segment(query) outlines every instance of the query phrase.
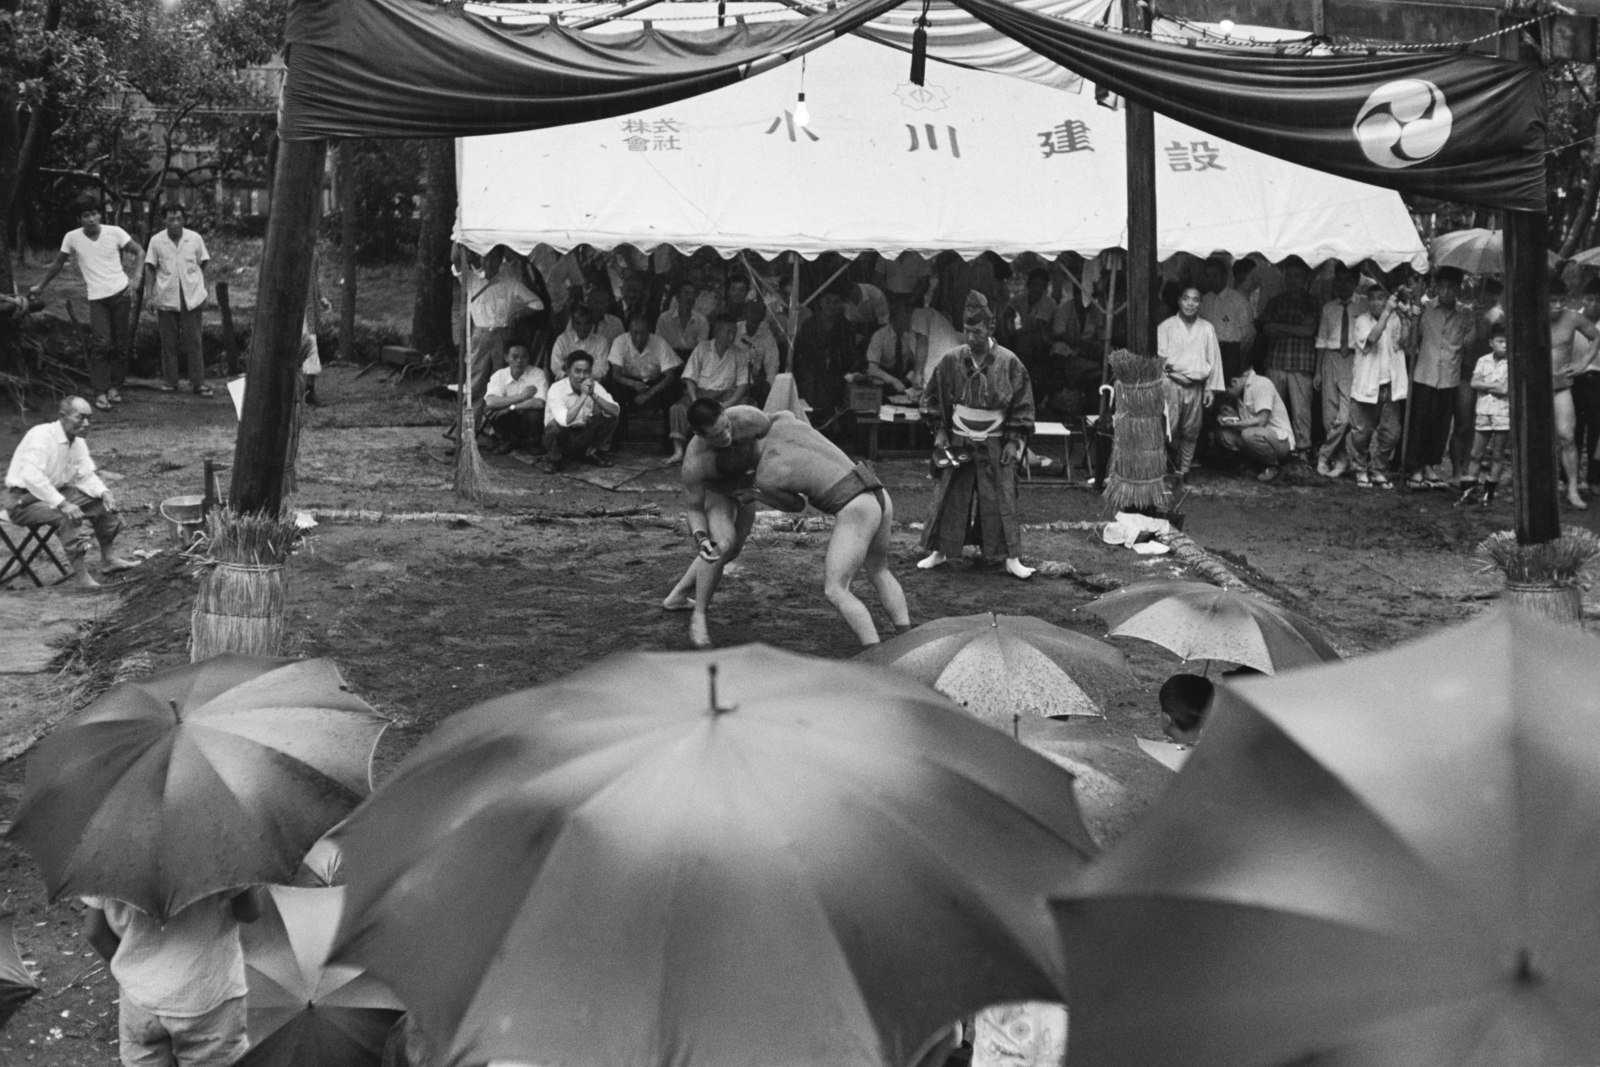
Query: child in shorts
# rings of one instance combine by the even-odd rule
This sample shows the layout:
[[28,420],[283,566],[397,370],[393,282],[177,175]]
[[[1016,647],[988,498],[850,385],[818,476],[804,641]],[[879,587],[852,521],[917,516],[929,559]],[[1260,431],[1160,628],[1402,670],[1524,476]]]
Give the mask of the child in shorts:
[[1470,384],[1476,392],[1475,431],[1469,459],[1460,478],[1461,495],[1457,502],[1458,506],[1474,502],[1486,507],[1492,502],[1504,465],[1510,438],[1510,417],[1507,338],[1504,323],[1495,323],[1490,330],[1490,352],[1477,361]]

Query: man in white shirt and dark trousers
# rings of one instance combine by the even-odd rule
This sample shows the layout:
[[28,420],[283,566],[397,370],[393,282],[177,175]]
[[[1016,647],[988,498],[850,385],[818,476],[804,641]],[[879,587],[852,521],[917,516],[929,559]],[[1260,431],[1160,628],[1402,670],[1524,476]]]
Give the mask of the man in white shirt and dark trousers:
[[1220,259],[1207,260],[1202,271],[1208,291],[1201,298],[1199,316],[1213,326],[1217,336],[1226,380],[1230,380],[1247,367],[1255,339],[1254,310],[1248,298],[1238,288],[1228,286],[1230,275],[1228,265]]
[[86,558],[90,528],[99,545],[105,574],[130,569],[136,564],[113,554],[112,543],[123,525],[113,495],[98,476],[84,437],[92,417],[90,405],[81,397],[67,397],[60,403],[58,420],[33,427],[24,435],[12,458],[6,478],[7,510],[12,523],[27,527],[50,524],[68,555],[78,587],[92,590],[101,584],[90,575]]
[[1352,376],[1348,454],[1355,468],[1357,488],[1393,489],[1388,473],[1402,429],[1400,402],[1407,399],[1409,381],[1401,336],[1408,330],[1398,312],[1399,301],[1375,283],[1367,288],[1367,309],[1352,326],[1355,355]]
[[1224,389],[1221,355],[1215,331],[1210,323],[1199,317],[1201,293],[1192,285],[1182,291],[1179,301],[1179,313],[1163,321],[1157,328],[1157,353],[1166,363],[1166,378],[1163,384],[1169,437],[1168,447],[1170,459],[1180,483],[1188,476],[1202,428],[1205,410],[1214,402],[1215,394]]
[[541,368],[531,366],[530,356],[526,346],[514,345],[507,350],[508,366],[495,371],[488,383],[485,398],[485,431],[497,439],[490,454],[504,454],[524,445],[541,442],[545,419],[545,409],[548,393],[548,377]]
[[581,456],[598,466],[609,467],[614,465],[608,454],[618,423],[621,408],[605,388],[593,378],[593,359],[586,351],[576,350],[567,358],[567,375],[550,387],[546,401],[544,442],[547,454],[542,468],[548,473],[561,473],[568,456]]
[[119,389],[125,377],[124,355],[130,344],[130,282],[122,257],[130,251],[136,263],[144,261],[145,251],[124,229],[101,223],[101,209],[98,199],[84,198],[78,202],[79,228],[66,234],[56,257],[39,283],[29,289],[29,297],[39,297],[71,258],[85,283],[92,337],[89,365],[90,382],[96,410],[107,411],[122,399]]
[[1354,359],[1354,323],[1364,311],[1363,303],[1354,296],[1356,277],[1350,268],[1340,265],[1335,270],[1333,281],[1333,298],[1324,304],[1315,344],[1317,352],[1317,382],[1321,392],[1324,440],[1317,457],[1317,473],[1325,477],[1338,478],[1348,469],[1347,450],[1350,416],[1350,396]]
[[146,286],[151,305],[157,310],[162,360],[162,391],[175,392],[179,383],[180,352],[186,358],[190,388],[197,395],[210,398],[215,392],[206,382],[202,343],[202,310],[208,297],[204,270],[210,256],[201,235],[185,227],[185,211],[180,205],[170,205],[165,212],[165,228],[153,237],[145,261]]

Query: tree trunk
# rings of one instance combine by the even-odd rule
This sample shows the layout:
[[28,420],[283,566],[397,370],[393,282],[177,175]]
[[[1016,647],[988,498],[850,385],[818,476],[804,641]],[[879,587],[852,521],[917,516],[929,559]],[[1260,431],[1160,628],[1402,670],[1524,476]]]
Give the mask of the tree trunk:
[[[15,207],[21,138],[18,112],[19,100],[17,90],[19,72],[13,65],[18,58],[13,52],[0,54],[0,193],[5,199],[0,205],[0,293],[9,296],[14,290],[14,279],[11,238],[16,231]],[[0,375],[19,369],[21,314],[0,314]],[[15,19],[20,0],[0,0],[0,16]]]
[[454,140],[438,139],[427,143],[424,150],[425,170],[415,272],[415,295],[411,347],[430,355],[448,348],[452,337],[453,280],[450,268],[450,244],[457,203]]

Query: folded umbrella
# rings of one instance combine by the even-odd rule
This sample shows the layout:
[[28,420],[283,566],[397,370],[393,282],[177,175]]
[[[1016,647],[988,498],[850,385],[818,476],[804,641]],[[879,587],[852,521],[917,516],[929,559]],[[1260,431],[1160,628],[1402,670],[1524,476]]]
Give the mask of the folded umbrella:
[[814,659],[758,645],[712,652],[623,654],[552,683],[476,706],[445,721],[353,816],[340,836],[348,896],[332,959],[365,966],[405,1002],[426,1037],[451,1062],[508,1061],[598,1067],[748,1067],[905,1067],[957,1018],[997,1001],[1062,998],[1062,958],[1043,896],[1068,884],[1093,849],[1063,771],[914,682],[879,668]]
[[388,1032],[403,1013],[403,1006],[384,986],[358,968],[325,962],[341,914],[344,894],[342,887],[307,888],[271,886],[260,919],[241,928],[248,986],[247,1009],[251,1048],[235,1067],[378,1067]]
[[1539,1067],[1600,1063],[1600,930],[1594,904],[1600,888],[1600,648],[1593,637],[1516,614],[1497,614],[1388,653],[1223,688],[1205,737],[1163,798],[1055,906],[1071,964],[1074,1064],[1205,1067],[1299,1064]]
[[289,881],[306,849],[368,793],[370,755],[387,721],[346,688],[336,666],[329,660],[296,661],[225,655],[115,686],[39,744],[28,759],[23,797],[10,836],[31,854],[43,870],[52,900],[67,895],[110,895],[162,920],[207,894],[251,884]]
[[1139,638],[1163,646],[1184,659],[1220,660],[1252,667],[1266,674],[1340,658],[1338,652],[1309,619],[1256,597],[1197,581],[1159,580],[1137,583],[1095,599],[1086,609],[1106,620],[1111,635]]
[[14,932],[14,912],[0,912],[0,1029],[4,1026],[29,999],[40,991],[40,986],[25,966],[18,950]]
[[1102,641],[1031,617],[985,613],[934,620],[861,653],[860,659],[905,673],[933,686],[977,716],[1010,732],[1014,715],[1102,717],[1104,699],[1131,676],[1121,652]]

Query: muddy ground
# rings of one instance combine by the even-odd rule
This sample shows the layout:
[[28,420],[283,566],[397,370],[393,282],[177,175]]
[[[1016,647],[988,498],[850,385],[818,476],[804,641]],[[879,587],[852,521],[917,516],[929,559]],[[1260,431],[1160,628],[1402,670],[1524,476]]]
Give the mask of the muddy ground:
[[[334,657],[355,689],[393,719],[374,768],[379,780],[436,722],[482,699],[543,682],[620,650],[688,648],[685,619],[656,606],[690,558],[668,469],[650,442],[631,442],[617,470],[551,477],[511,456],[486,461],[500,497],[488,507],[465,503],[452,493],[452,462],[440,433],[451,409],[425,382],[386,382],[381,374],[333,365],[319,387],[326,406],[308,413],[295,506],[323,517],[314,537],[292,565],[292,652]],[[1200,474],[1186,503],[1188,533],[1258,587],[1316,620],[1348,655],[1382,649],[1487,609],[1499,583],[1470,554],[1478,539],[1511,523],[1508,507],[1458,510],[1444,493],[1377,492],[1301,478],[1266,487],[1241,474]],[[93,428],[92,448],[129,512],[126,547],[158,553],[129,581],[115,622],[88,630],[70,653],[85,685],[60,690],[85,700],[114,676],[184,663],[194,583],[158,511],[162,499],[200,491],[203,459],[230,460],[236,426],[230,401],[160,393],[133,384],[126,404]],[[1091,634],[1104,630],[1085,606],[1104,586],[1180,572],[1174,563],[1103,545],[1088,532],[1028,532],[1026,557],[1072,562],[1078,576],[1020,583],[996,571],[958,565],[933,574],[914,570],[916,530],[930,499],[925,463],[899,459],[879,466],[897,505],[896,564],[916,621],[984,611],[1035,615]],[[77,935],[80,909],[70,902],[47,905],[37,872],[22,852],[0,843],[0,908],[18,911],[18,941],[45,988],[0,1035],[0,1063],[61,1067],[115,1063],[115,986]],[[820,593],[824,532],[759,532],[725,585],[714,612],[714,635],[722,642],[760,641],[834,659],[854,655],[854,641]],[[1153,695],[1163,678],[1184,665],[1153,646],[1114,638],[1128,655],[1136,678],[1109,703],[1108,718],[1126,733],[1159,736]],[[1033,524],[1101,519],[1100,500],[1080,484],[1033,485],[1023,490],[1024,520]],[[0,824],[9,821],[22,785],[24,759],[0,766]],[[26,426],[44,416],[8,413],[0,418],[0,447],[7,455]]]

